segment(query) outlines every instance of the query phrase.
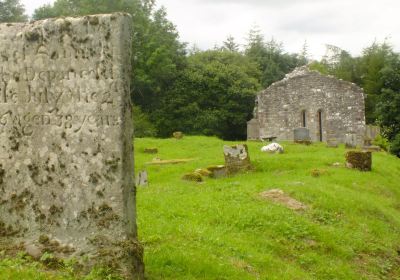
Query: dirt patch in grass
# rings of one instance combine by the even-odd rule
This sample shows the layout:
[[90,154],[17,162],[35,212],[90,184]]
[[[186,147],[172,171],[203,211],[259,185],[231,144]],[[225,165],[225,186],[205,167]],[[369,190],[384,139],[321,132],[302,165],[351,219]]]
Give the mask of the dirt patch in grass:
[[306,205],[284,193],[282,190],[278,189],[274,189],[260,193],[260,197],[281,205],[285,206],[290,209],[298,211],[309,209]]

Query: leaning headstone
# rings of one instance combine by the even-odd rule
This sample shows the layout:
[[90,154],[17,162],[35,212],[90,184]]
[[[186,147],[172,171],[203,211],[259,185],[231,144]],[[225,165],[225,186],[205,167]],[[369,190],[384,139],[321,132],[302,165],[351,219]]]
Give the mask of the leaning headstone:
[[130,82],[131,17],[125,14],[114,14],[70,18],[50,19],[28,23],[0,24],[0,227],[1,251],[7,252],[24,248],[38,259],[41,252],[51,251],[56,259],[76,258],[87,269],[96,266],[103,266],[119,272],[127,279],[143,279],[142,247],[137,241],[132,140],[133,136],[132,113],[130,98]]
[[348,168],[357,169],[363,171],[371,171],[372,163],[372,156],[371,152],[361,151],[350,151],[346,153],[346,165]]
[[225,165],[227,172],[228,175],[231,175],[240,172],[246,171],[251,169],[252,168],[248,151],[248,148],[246,144],[238,144],[240,145],[230,146],[224,146],[223,150],[224,152],[225,161]]
[[348,148],[356,148],[357,146],[357,135],[355,134],[345,134],[344,143],[345,141],[345,147]]
[[138,174],[137,178],[136,176],[136,186],[148,186],[149,184],[148,179],[148,175],[147,171],[141,171]]
[[302,127],[301,127],[293,130],[294,136],[294,141],[295,143],[306,144],[311,144],[310,132],[308,128]]

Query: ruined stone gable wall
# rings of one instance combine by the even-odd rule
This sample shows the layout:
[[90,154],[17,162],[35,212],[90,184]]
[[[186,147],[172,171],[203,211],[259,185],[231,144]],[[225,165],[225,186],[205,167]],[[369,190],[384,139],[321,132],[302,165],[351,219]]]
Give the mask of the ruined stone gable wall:
[[113,14],[70,18],[51,19],[30,23],[0,24],[0,241],[7,240],[7,247],[1,247],[0,251],[12,247],[22,246],[51,252],[60,258],[86,257],[85,265],[103,264],[108,267],[120,270],[129,279],[142,279],[141,249],[136,239],[135,193],[133,163],[133,130],[130,97],[130,84],[131,16],[123,14]]
[[357,135],[358,144],[362,143],[365,131],[365,114],[364,95],[361,89],[354,84],[336,79],[332,77],[322,75],[314,71],[304,70],[302,72],[275,83],[259,95],[258,100],[257,114],[260,125],[260,136],[277,136],[279,140],[293,140],[293,129],[299,127],[303,126],[303,120],[302,112],[305,111],[306,119],[306,127],[310,129],[311,141],[320,141],[318,110],[322,112],[322,141],[335,138],[340,142],[344,142],[344,135],[348,133]]

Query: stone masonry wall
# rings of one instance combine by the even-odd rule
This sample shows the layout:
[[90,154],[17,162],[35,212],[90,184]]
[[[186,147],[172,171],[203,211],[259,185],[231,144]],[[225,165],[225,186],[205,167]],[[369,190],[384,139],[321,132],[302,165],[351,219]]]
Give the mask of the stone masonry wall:
[[345,134],[356,134],[358,145],[362,145],[365,132],[365,114],[364,95],[362,89],[351,83],[336,79],[333,77],[322,75],[315,71],[311,71],[306,67],[300,67],[280,81],[273,84],[258,96],[258,104],[256,108],[256,113],[260,126],[260,137],[276,136],[278,140],[293,140],[293,129],[303,126],[303,111],[305,111],[306,121],[306,126],[310,131],[311,141],[320,141],[319,114],[319,110],[321,113],[322,127],[322,141],[326,141],[329,139],[336,139],[343,144]]
[[123,14],[113,14],[70,18],[51,19],[30,23],[0,24],[0,247],[0,251],[15,248],[26,248],[38,252],[50,252],[59,258],[84,257],[89,268],[95,264],[102,264],[120,271],[129,279],[143,279],[142,249],[137,240],[132,138],[133,131],[129,84],[130,78],[131,16]]

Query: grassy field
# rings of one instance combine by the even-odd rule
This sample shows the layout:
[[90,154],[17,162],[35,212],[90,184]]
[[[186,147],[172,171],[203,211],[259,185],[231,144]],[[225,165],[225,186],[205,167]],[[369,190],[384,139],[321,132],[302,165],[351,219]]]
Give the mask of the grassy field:
[[[214,138],[204,137],[186,137],[182,140],[168,139],[135,139],[136,172],[147,169],[151,186],[138,188],[137,198],[139,238],[145,247],[146,274],[148,279],[190,280],[195,279],[241,280],[254,279],[400,279],[400,160],[385,153],[373,153],[373,171],[367,173],[344,168],[344,148],[327,148],[322,144],[307,146],[284,143],[285,153],[274,155],[260,153],[263,143],[252,142],[248,143],[254,171],[224,179],[207,179],[201,183],[189,182],[181,180],[182,175],[195,169],[224,163],[222,148],[224,144],[231,144]],[[59,273],[48,273],[42,276],[20,278],[23,273],[37,275],[38,264],[26,264],[19,260],[0,261],[0,279],[74,279],[70,276],[63,276]],[[280,205],[261,199],[259,193],[271,189],[280,189],[308,206],[308,211],[297,212]],[[193,158],[191,162],[181,164],[157,166],[145,165],[155,157],[165,160],[172,159]],[[155,146],[160,150],[158,155],[145,154],[142,150]],[[310,175],[316,168],[322,173],[318,178]],[[338,168],[331,165],[336,162],[342,163]],[[92,275],[90,279],[98,279]]]

